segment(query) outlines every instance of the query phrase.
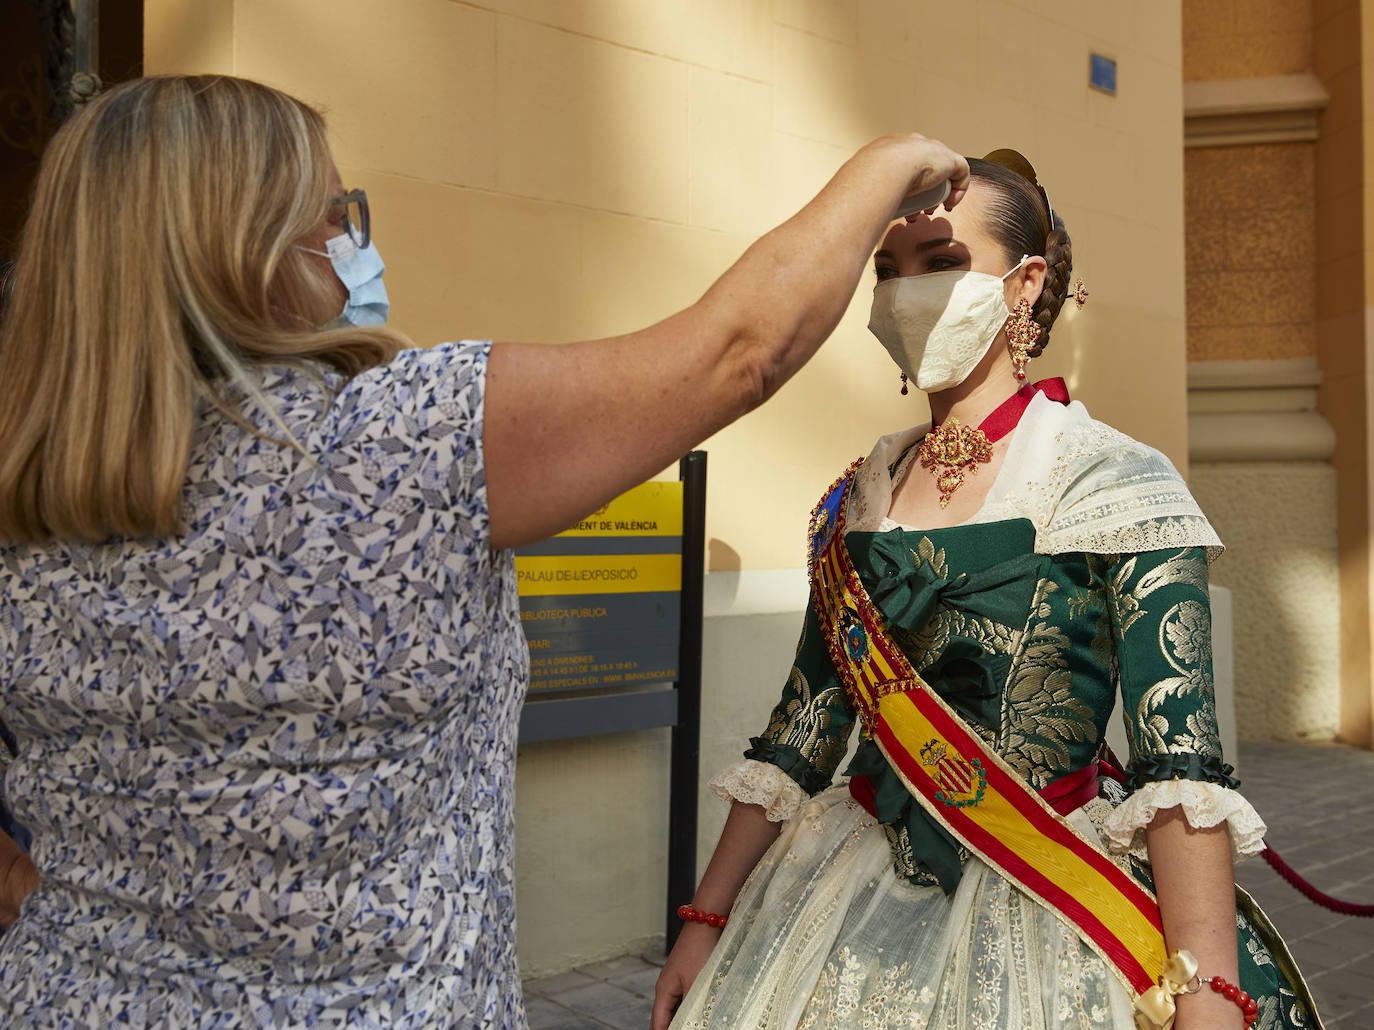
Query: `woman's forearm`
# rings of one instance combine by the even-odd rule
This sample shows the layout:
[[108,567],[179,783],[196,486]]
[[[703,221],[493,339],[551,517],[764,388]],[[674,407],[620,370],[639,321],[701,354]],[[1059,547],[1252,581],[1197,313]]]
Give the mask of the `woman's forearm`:
[[[1145,832],[1168,951],[1188,950],[1197,958],[1202,977],[1222,976],[1230,983],[1238,983],[1238,964],[1234,877],[1229,834],[1225,823],[1209,829],[1195,829],[1189,824],[1180,807],[1160,811]],[[1207,989],[1179,998],[1177,1030],[1191,1030],[1202,1027],[1223,1030],[1240,1030],[1244,1023],[1239,1007]]]
[[[692,902],[694,907],[710,913],[725,914],[731,910],[743,884],[780,831],[780,825],[768,820],[762,807],[735,802],[713,855]],[[683,928],[667,958],[656,985],[651,1021],[652,1030],[667,1030],[674,1013],[707,962],[717,942],[720,931],[710,924],[688,923]]]
[[764,807],[735,801],[732,807],[718,843],[692,901],[693,906],[704,911],[725,914],[733,905],[743,884],[760,859],[776,839],[780,831],[780,824],[767,820]]
[[556,346],[504,343],[494,346],[488,366],[484,424],[485,469],[493,548],[515,546],[556,532],[679,458],[687,450],[766,399],[816,351],[845,311],[869,256],[904,194],[952,180],[951,203],[964,194],[968,164],[943,146],[915,135],[880,139],[860,150],[804,209],[752,245],[694,305],[652,326],[623,336]]

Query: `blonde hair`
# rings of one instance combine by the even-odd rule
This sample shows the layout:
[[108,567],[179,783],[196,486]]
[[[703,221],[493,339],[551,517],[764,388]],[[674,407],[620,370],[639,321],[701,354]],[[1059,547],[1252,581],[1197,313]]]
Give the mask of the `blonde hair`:
[[13,304],[0,331],[0,540],[31,543],[53,538],[94,541],[175,534],[181,529],[181,499],[198,404],[204,402],[247,427],[238,397],[246,397],[291,439],[284,422],[263,392],[254,365],[328,365],[348,376],[388,360],[409,340],[387,328],[318,330],[307,316],[337,299],[331,273],[295,244],[323,223],[328,212],[331,163],[323,119],[314,109],[270,87],[230,76],[144,78],[117,86],[88,103],[55,135],[44,156],[18,255]]

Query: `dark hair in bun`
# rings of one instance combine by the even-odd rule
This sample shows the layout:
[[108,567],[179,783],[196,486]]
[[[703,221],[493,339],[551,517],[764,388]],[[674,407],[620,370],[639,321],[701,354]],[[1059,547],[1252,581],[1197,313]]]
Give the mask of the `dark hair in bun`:
[[1037,357],[1047,346],[1051,328],[1069,294],[1073,267],[1071,242],[1062,220],[1050,210],[1047,197],[1028,161],[1014,150],[997,150],[984,159],[968,158],[970,176],[991,188],[985,228],[1003,247],[1009,265],[1025,255],[1045,257],[1047,268],[1043,289],[1032,309],[1032,317],[1042,330],[1042,335],[1030,354]]

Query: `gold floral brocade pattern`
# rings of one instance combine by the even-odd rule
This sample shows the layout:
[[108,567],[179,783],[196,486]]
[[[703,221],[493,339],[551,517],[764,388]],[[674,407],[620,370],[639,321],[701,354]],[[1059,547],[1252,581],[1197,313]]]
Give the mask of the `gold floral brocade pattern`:
[[[1193,548],[1173,554],[1166,560],[1145,566],[1134,555],[1117,562],[1109,582],[1108,599],[1114,627],[1122,644],[1118,648],[1132,668],[1123,671],[1123,696],[1128,714],[1127,727],[1133,754],[1195,753],[1205,757],[1222,757],[1216,718],[1206,557]],[[1149,639],[1137,641],[1141,632],[1149,633]]]
[[1075,685],[1069,667],[1070,642],[1062,629],[1052,621],[1053,611],[1048,599],[1060,589],[1053,581],[1042,579],[1037,585],[1023,647],[1016,656],[1012,676],[1002,700],[1003,756],[1037,788],[1072,770],[1071,744],[1096,742],[1098,735],[1093,709],[1075,694]]
[[813,696],[811,686],[802,670],[794,665],[789,676],[785,698],[774,710],[763,735],[780,746],[793,749],[810,764],[824,768],[835,768],[843,757],[848,739],[828,733],[831,720],[831,706],[839,702],[844,690],[838,683],[823,689]]
[[[1212,679],[1206,555],[1201,548],[1133,555],[1044,555],[1031,578],[1002,580],[996,591],[968,597],[968,576],[987,574],[967,560],[976,552],[952,548],[953,530],[909,535],[895,557],[911,563],[898,574],[917,576],[952,595],[949,602],[938,600],[926,620],[891,620],[887,631],[938,692],[945,656],[957,655],[961,677],[969,675],[967,655],[981,655],[982,677],[997,693],[992,710],[965,722],[1037,789],[1093,761],[1118,689],[1127,717],[1130,757],[1195,753],[1205,759],[1219,755]],[[808,616],[796,661],[762,739],[768,743],[745,756],[779,763],[810,795],[826,786],[843,761],[855,715],[824,645],[824,636],[811,612]]]

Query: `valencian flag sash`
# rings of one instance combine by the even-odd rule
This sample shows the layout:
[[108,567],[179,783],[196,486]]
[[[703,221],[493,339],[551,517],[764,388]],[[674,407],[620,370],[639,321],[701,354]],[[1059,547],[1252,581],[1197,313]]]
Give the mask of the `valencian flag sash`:
[[809,558],[811,581],[819,619],[833,662],[866,733],[873,738],[910,793],[935,820],[987,864],[1066,922],[1114,970],[1135,1000],[1157,988],[1167,958],[1161,920],[1155,897],[1071,826],[961,719],[921,678],[887,630],[883,616],[865,590],[844,542],[845,513],[849,490],[862,458],[837,481],[812,515]]

